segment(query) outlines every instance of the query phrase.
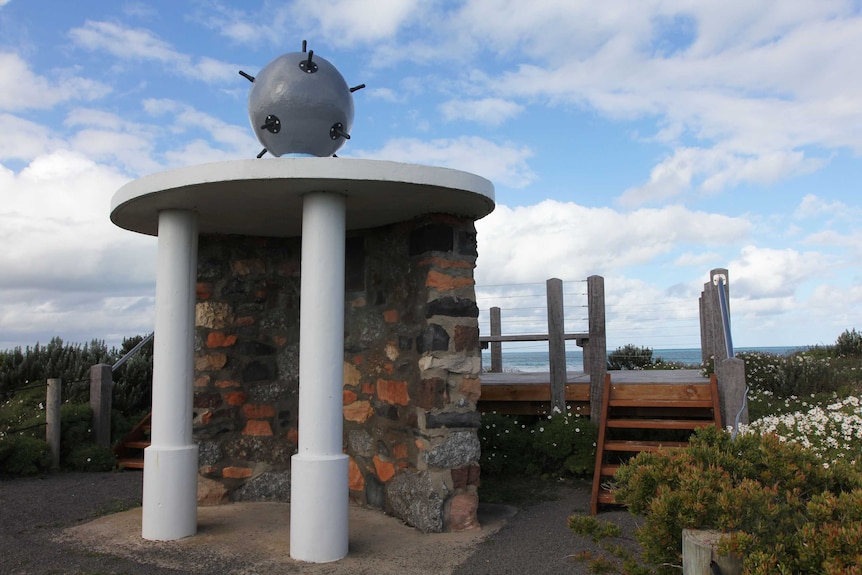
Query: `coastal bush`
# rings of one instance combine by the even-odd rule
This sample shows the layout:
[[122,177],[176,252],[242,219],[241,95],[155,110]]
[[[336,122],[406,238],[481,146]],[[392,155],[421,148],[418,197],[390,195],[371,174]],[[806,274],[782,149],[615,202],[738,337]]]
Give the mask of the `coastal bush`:
[[862,333],[857,332],[855,328],[851,330],[846,330],[838,337],[834,346],[834,352],[839,357],[862,358]]
[[619,347],[614,351],[608,354],[607,359],[607,370],[642,370],[647,368],[652,365],[653,361],[652,355],[653,353],[652,349],[645,347],[638,347],[632,344],[628,344],[622,347]]
[[[722,551],[736,553],[744,558],[745,573],[846,573],[840,569],[862,567],[862,557],[854,543],[862,542],[862,507],[851,510],[841,507],[850,502],[862,500],[862,471],[842,461],[827,462],[815,451],[773,435],[743,434],[733,441],[728,433],[712,427],[696,432],[687,448],[653,453],[642,453],[623,465],[615,476],[615,497],[629,507],[630,512],[643,516],[645,522],[637,534],[645,560],[655,565],[657,573],[676,573],[681,559],[681,534],[683,528],[717,529],[727,533],[722,544]],[[834,540],[826,544],[818,543],[816,533],[835,533]]]
[[560,477],[565,476],[587,477],[592,475],[594,466],[597,435],[597,426],[575,409],[574,413],[538,416],[515,416],[492,413],[483,415],[479,436],[482,448],[481,463],[483,477],[513,477],[523,475]]
[[29,436],[13,435],[6,435],[0,434],[0,473],[12,475],[34,475],[49,470],[50,463],[47,442]]

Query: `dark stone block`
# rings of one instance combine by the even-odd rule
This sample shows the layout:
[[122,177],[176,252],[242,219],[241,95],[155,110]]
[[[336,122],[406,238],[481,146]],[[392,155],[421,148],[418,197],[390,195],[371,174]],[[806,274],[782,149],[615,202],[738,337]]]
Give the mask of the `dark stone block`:
[[413,339],[405,336],[399,336],[398,340],[399,350],[402,351],[407,351],[412,349],[413,343]]
[[450,226],[442,224],[431,224],[412,231],[409,240],[409,256],[419,255],[431,251],[436,251],[449,252],[453,250],[454,244],[454,235],[453,230]]
[[266,364],[259,361],[251,361],[242,371],[242,378],[244,382],[249,382],[265,380],[272,378],[272,369]]
[[248,293],[248,288],[247,284],[244,280],[237,278],[233,278],[228,281],[222,289],[222,296],[227,297],[245,295]]
[[421,337],[417,339],[417,352],[422,353],[430,351],[444,351],[448,350],[450,336],[443,327],[437,324],[430,324],[425,330]]
[[276,348],[272,346],[259,342],[253,341],[241,341],[234,348],[239,354],[251,356],[265,356],[274,355],[276,352]]
[[462,299],[451,297],[445,297],[429,302],[426,306],[426,319],[436,315],[440,315],[450,317],[479,317],[479,310],[476,302],[468,299]]
[[379,416],[393,421],[398,421],[399,417],[398,411],[396,406],[391,404],[380,402],[374,402],[374,408],[375,414]]
[[443,398],[446,384],[444,380],[440,378],[430,378],[421,380],[418,387],[418,393],[415,401],[417,406],[424,409],[429,410],[442,407],[443,403]]
[[478,326],[465,326],[457,325],[454,330],[454,336],[455,352],[472,351],[476,350],[479,344],[479,331]]
[[365,284],[366,254],[364,237],[355,237],[346,239],[345,268],[345,291],[361,291],[365,290]]
[[386,443],[381,440],[377,440],[377,451],[378,455],[382,455],[387,458],[391,457],[391,453]]
[[477,234],[474,232],[460,231],[458,234],[458,252],[463,255],[478,256],[477,247]]
[[444,427],[451,428],[479,428],[481,424],[481,414],[477,411],[469,411],[467,412],[426,413],[426,428],[431,429]]
[[194,395],[193,403],[193,407],[198,408],[213,408],[221,406],[223,401],[222,395],[219,393],[198,393]]
[[385,487],[383,483],[373,475],[370,474],[366,476],[365,483],[365,493],[367,505],[381,509],[385,508]]
[[217,257],[203,257],[198,259],[197,270],[197,275],[198,279],[216,279],[220,277],[224,274],[224,263],[222,259]]

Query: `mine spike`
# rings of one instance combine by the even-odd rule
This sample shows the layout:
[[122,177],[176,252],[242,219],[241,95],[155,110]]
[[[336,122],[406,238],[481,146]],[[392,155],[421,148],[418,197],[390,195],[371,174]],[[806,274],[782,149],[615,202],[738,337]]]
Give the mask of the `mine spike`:
[[255,81],[255,77],[241,70],[238,73],[242,76],[247,79],[251,82],[253,83]]
[[263,148],[259,154],[257,154],[256,158],[259,159],[263,157],[267,152],[268,151],[267,148]]
[[366,87],[366,86],[364,83],[350,88],[349,91],[352,93],[357,91]]
[[302,43],[302,51],[304,54],[307,50],[307,40],[303,40]]
[[350,139],[350,135],[344,132],[344,128],[342,123],[338,122],[330,128],[330,137],[333,141],[341,137],[345,139]]

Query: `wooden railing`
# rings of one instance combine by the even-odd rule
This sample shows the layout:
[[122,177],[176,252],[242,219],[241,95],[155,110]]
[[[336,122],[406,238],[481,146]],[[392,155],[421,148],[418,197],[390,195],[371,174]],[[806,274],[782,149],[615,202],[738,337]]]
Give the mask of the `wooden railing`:
[[591,415],[598,417],[602,399],[603,385],[607,364],[604,282],[603,277],[594,275],[587,278],[588,333],[565,333],[562,279],[553,278],[546,281],[547,298],[548,330],[547,334],[526,334],[502,335],[501,309],[493,306],[490,310],[490,334],[479,337],[483,349],[490,348],[491,362],[490,373],[502,373],[502,342],[548,341],[552,408],[564,412],[566,408],[566,372],[565,341],[574,340],[583,350],[584,372],[590,374],[590,391]]

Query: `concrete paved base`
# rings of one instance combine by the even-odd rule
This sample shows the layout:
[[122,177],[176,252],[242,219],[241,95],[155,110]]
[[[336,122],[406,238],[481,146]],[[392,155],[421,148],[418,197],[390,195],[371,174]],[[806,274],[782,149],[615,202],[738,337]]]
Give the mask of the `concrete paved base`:
[[140,537],[141,508],[107,516],[63,531],[60,540],[91,552],[120,556],[145,564],[187,572],[193,567],[195,572],[212,565],[212,573],[233,574],[270,573],[299,573],[317,575],[420,575],[450,573],[469,557],[478,544],[498,531],[515,512],[513,507],[498,505],[480,505],[481,528],[458,533],[424,534],[379,511],[349,505],[349,555],[334,563],[316,564],[298,562],[290,558],[288,546],[290,505],[281,503],[236,503],[228,505],[198,508],[198,532],[196,536],[174,541],[147,541]]

